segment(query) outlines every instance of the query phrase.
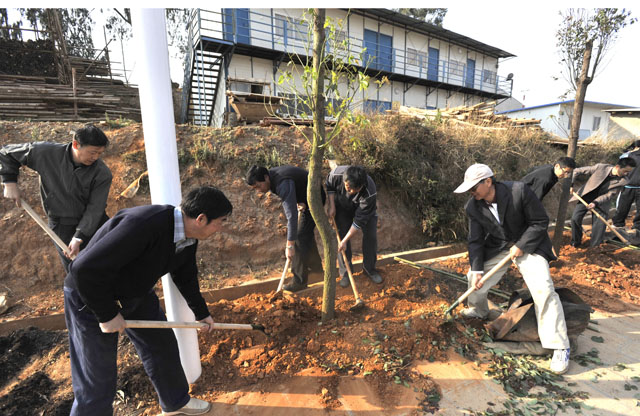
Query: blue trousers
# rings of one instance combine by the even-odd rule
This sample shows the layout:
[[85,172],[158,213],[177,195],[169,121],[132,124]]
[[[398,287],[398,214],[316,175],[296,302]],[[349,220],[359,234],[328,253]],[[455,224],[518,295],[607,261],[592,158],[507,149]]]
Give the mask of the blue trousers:
[[[64,287],[65,317],[69,335],[69,344],[74,400],[70,415],[75,416],[85,415],[100,416],[113,414],[112,403],[116,394],[117,372],[117,351],[118,333],[103,333],[95,316],[84,303],[75,289]],[[159,403],[164,411],[174,411],[184,406],[190,399],[188,392],[189,386],[180,362],[177,341],[172,329],[127,329],[126,332],[134,345],[148,375],[159,397]],[[126,319],[167,321],[154,292],[150,291],[145,297],[122,301],[121,315]]]

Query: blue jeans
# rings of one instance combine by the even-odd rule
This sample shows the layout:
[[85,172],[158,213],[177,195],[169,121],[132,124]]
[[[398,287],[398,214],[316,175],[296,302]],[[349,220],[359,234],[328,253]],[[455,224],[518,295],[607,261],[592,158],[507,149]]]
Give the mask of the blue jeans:
[[[75,289],[64,287],[65,317],[69,335],[69,345],[74,399],[70,416],[88,415],[97,416],[113,414],[112,403],[116,393],[117,373],[117,353],[118,333],[103,333],[95,316],[84,303]],[[159,397],[160,405],[164,411],[174,411],[184,406],[190,399],[188,392],[189,388],[180,360],[176,337],[171,329],[127,329],[125,331],[133,343]],[[150,291],[145,297],[121,301],[123,307],[120,312],[126,319],[167,321],[154,292]]]

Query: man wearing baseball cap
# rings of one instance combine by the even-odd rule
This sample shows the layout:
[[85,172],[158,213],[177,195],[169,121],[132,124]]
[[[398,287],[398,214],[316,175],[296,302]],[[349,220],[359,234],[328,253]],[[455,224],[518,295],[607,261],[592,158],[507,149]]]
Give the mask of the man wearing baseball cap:
[[505,265],[484,283],[480,282],[482,275],[490,270],[506,256],[510,257],[521,273],[531,293],[535,306],[539,337],[543,348],[555,350],[549,369],[559,374],[566,372],[569,365],[569,343],[563,309],[549,273],[549,261],[555,259],[547,232],[549,219],[542,204],[531,189],[522,182],[496,182],[493,171],[485,164],[474,164],[466,170],[463,183],[453,192],[458,193],[470,192],[471,196],[464,208],[469,219],[468,245],[470,270],[467,276],[469,287],[475,287],[475,291],[468,296],[468,307],[461,312],[466,317],[485,319],[489,312],[487,294],[490,289],[499,282],[510,265]]

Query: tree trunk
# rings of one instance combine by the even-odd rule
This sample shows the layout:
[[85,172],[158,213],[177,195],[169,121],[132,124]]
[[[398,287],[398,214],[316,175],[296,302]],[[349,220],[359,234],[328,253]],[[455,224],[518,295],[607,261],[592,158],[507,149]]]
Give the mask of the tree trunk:
[[[581,73],[577,85],[577,89],[575,98],[569,139],[568,144],[567,156],[575,158],[577,151],[577,144],[579,136],[579,131],[587,88],[590,83],[592,78],[588,76],[588,73],[591,59],[593,44],[593,40],[586,41]],[[553,242],[553,247],[558,255],[560,254],[560,248],[562,244],[562,237],[570,193],[572,179],[570,177],[562,180],[562,193],[557,214]]]
[[322,176],[322,167],[324,156],[324,146],[326,138],[324,115],[325,111],[323,51],[325,42],[325,9],[313,9],[313,28],[314,32],[313,45],[313,79],[312,83],[313,115],[313,140],[309,164],[309,174],[307,196],[310,210],[318,229],[323,244],[324,260],[324,285],[322,311],[322,321],[325,322],[334,318],[335,312],[335,307],[337,244],[336,238],[325,213],[321,198]]

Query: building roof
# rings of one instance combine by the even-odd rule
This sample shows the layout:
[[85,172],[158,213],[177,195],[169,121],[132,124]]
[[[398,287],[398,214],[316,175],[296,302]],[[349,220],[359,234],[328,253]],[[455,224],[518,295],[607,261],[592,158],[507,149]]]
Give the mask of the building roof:
[[637,107],[633,108],[624,108],[606,109],[602,111],[611,112],[624,112],[633,113],[640,112],[640,107]]
[[515,57],[515,55],[495,47],[491,46],[468,37],[421,20],[394,11],[389,9],[374,8],[370,9],[344,9],[349,10],[353,13],[388,21],[392,23],[402,25],[414,31],[433,37],[485,53],[490,56],[501,58]]
[[[576,100],[568,100],[564,101],[556,102],[551,103],[517,109],[500,112],[495,114],[502,114],[523,111],[539,108],[559,105],[572,103]],[[585,101],[584,104],[589,104],[598,106],[609,107],[609,110],[603,110],[606,111],[615,111],[612,107],[619,108],[624,108],[629,106],[614,104],[606,103],[590,101]]]

